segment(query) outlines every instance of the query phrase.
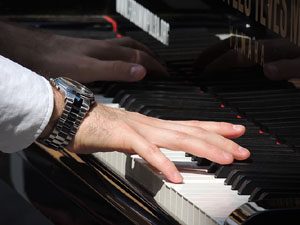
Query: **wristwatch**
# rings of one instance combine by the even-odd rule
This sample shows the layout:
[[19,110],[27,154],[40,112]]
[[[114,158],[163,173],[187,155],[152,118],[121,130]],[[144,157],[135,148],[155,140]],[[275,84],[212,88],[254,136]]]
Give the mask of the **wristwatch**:
[[80,124],[92,105],[94,104],[94,96],[93,92],[83,85],[69,78],[64,77],[60,77],[55,79],[50,78],[50,83],[65,95],[65,104],[63,112],[58,121],[54,129],[48,138],[43,139],[39,138],[36,140],[40,143],[46,146],[55,150],[63,150],[70,142],[78,129]]

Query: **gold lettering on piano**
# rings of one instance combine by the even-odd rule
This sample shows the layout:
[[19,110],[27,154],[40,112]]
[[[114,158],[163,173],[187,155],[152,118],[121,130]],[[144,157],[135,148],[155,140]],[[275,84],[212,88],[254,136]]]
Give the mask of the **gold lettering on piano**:
[[[300,0],[289,0],[291,1],[283,0],[223,0],[224,3],[226,3],[233,8],[238,10],[241,13],[249,17],[253,16],[256,22],[258,22],[262,25],[275,33],[279,35],[283,38],[290,37],[291,41],[300,45],[300,37],[298,37],[300,32],[299,24],[300,16],[299,8],[299,4]],[[290,32],[289,29],[289,23],[290,25]]]
[[251,0],[244,0],[245,15],[249,17],[251,13]]
[[242,55],[249,59],[249,61],[253,62],[262,66],[264,65],[264,59],[265,53],[263,42],[260,40],[255,40],[255,39],[248,36],[244,33],[242,32],[240,33],[237,29],[233,29],[233,27],[230,27],[230,39],[229,44],[230,42],[230,48],[233,49]]
[[264,15],[264,9],[263,11],[264,5],[264,0],[261,0],[260,13],[260,23],[265,26],[266,26],[266,17]]
[[273,17],[273,32],[277,33],[278,35],[279,33],[279,27],[277,23],[277,10],[279,2],[279,0],[275,0],[274,5],[274,9],[273,14],[274,12]]
[[288,10],[286,0],[285,0],[280,1],[282,2],[282,6],[280,10],[280,33],[283,38],[286,38],[287,36],[288,20]]
[[296,0],[291,0],[291,18],[290,35],[290,41],[295,44],[299,46],[299,31],[300,33],[299,25],[300,15],[299,11],[300,5],[300,1]]

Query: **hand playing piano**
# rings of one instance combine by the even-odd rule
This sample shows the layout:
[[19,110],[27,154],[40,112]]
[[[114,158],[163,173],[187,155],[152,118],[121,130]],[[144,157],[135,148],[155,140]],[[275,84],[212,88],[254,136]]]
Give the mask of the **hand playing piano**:
[[234,159],[242,160],[248,158],[250,154],[248,150],[243,148],[227,138],[235,138],[241,136],[245,131],[245,127],[238,125],[233,125],[228,123],[218,122],[182,121],[167,121],[149,117],[136,113],[118,109],[111,108],[100,104],[97,104],[83,121],[78,130],[73,141],[67,148],[72,152],[85,154],[102,151],[120,151],[131,154],[137,154],[143,158],[165,175],[167,179],[174,183],[178,183],[182,182],[182,177],[179,173],[174,164],[161,152],[159,148],[166,148],[172,150],[182,150],[197,156],[206,158],[221,164],[227,164],[232,163]]
[[[264,40],[261,42],[264,46],[264,68],[263,66],[264,75],[271,80],[287,80],[293,78],[300,78],[300,48],[293,44],[287,39],[272,39],[268,40]],[[197,59],[195,63],[196,68],[202,70],[207,76],[214,75],[229,70],[233,68],[244,68],[256,66],[254,62],[249,61],[247,57],[236,51],[230,48],[230,39],[226,39],[221,41],[215,45],[208,48],[201,53]],[[254,45],[252,45],[252,52],[254,55]],[[245,45],[245,49],[248,49],[249,45]]]
[[86,83],[99,80],[114,80],[131,82],[143,79],[147,73],[155,75],[167,76],[167,70],[158,61],[147,47],[140,43],[130,38],[125,37],[106,40],[97,40],[78,38],[56,35],[5,23],[0,22],[0,30],[1,34],[0,41],[0,54],[42,75],[49,77],[66,76],[83,83]]
[[[236,138],[244,134],[245,130],[244,126],[220,122],[180,121],[168,121],[145,116],[141,114],[109,107],[96,103],[82,122],[73,140],[66,148],[75,153],[87,154],[102,151],[120,151],[131,154],[137,154],[143,158],[165,175],[167,179],[174,183],[178,183],[182,182],[182,178],[174,164],[161,152],[159,148],[165,148],[171,150],[179,150],[187,152],[200,157],[203,157],[221,164],[227,164],[232,163],[234,159],[243,160],[250,156],[249,151],[228,138]],[[60,92],[53,88],[55,97],[55,107],[50,122],[40,137],[48,137],[62,112],[64,105],[64,98]]]

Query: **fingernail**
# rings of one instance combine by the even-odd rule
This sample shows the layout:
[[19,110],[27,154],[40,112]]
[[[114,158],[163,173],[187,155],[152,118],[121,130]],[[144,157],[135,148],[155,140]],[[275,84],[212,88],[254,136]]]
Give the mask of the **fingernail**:
[[244,126],[240,125],[233,125],[233,129],[237,131],[242,131],[246,128]]
[[175,171],[173,175],[173,179],[177,182],[182,182],[183,178],[181,174],[177,171]]
[[232,154],[231,154],[227,152],[223,151],[223,154],[224,158],[232,160],[231,159],[233,158]]
[[138,65],[135,65],[131,66],[130,73],[130,74],[135,80],[139,80],[143,78],[145,76],[146,72],[145,68],[143,66],[136,64]]
[[238,151],[243,155],[248,155],[249,154],[249,150],[240,146],[239,145]]

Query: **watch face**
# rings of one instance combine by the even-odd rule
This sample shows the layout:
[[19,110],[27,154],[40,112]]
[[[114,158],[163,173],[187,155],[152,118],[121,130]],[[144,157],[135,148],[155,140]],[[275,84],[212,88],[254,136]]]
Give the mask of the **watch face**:
[[76,81],[66,77],[60,78],[66,85],[70,86],[66,88],[72,87],[70,88],[74,88],[76,91],[77,92],[82,95],[86,97],[91,98],[94,96],[93,92],[85,86]]

